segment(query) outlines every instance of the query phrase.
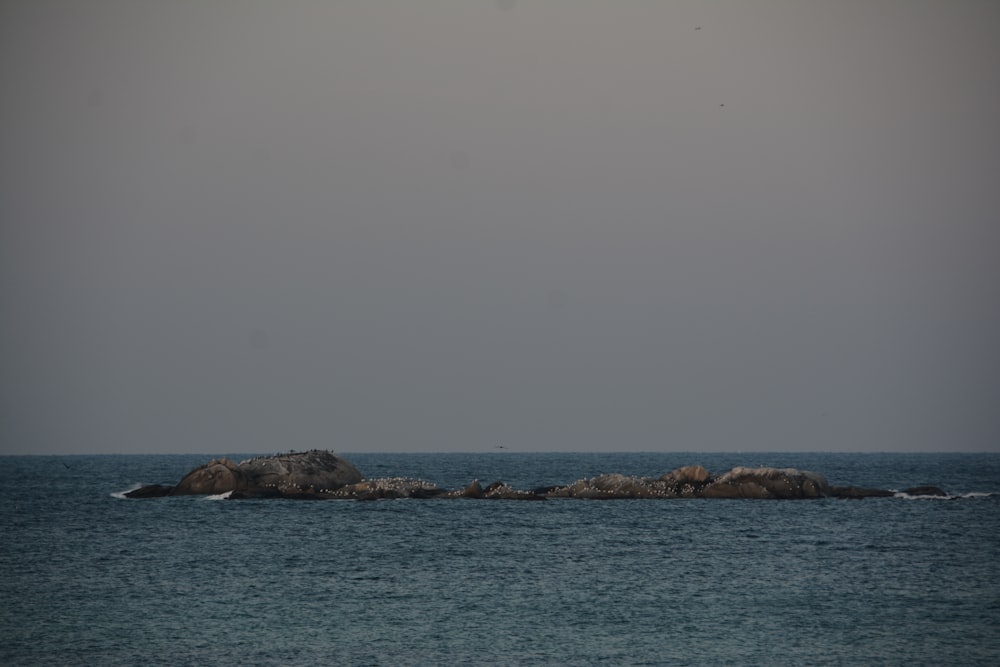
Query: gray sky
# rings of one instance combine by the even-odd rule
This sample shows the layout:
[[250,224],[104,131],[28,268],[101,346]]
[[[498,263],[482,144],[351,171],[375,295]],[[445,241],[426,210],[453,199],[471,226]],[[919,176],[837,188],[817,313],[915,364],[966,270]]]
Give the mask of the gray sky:
[[0,17],[0,453],[206,452],[330,448],[341,451],[558,450],[1000,450],[1000,2],[902,0],[670,2],[548,0],[328,2],[3,0]]

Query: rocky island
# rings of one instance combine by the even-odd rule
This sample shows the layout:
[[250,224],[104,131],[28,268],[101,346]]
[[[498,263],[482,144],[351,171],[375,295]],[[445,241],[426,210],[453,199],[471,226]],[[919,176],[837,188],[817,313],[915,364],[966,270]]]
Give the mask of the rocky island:
[[[716,476],[700,465],[685,466],[656,477],[643,477],[609,474],[578,480],[569,484],[527,490],[514,488],[500,481],[484,486],[476,479],[461,489],[442,489],[427,481],[401,477],[367,479],[347,460],[328,451],[312,451],[257,457],[237,463],[225,458],[213,460],[191,471],[174,486],[158,485],[145,486],[125,494],[129,498],[149,498],[169,496],[226,494],[229,499],[271,498],[372,500],[394,498],[471,498],[529,500],[542,500],[554,498],[607,499],[666,498],[769,499],[811,499],[828,497],[853,499],[893,496],[893,491],[861,487],[832,485],[819,473],[791,468],[757,467],[737,467]],[[921,486],[903,490],[912,495],[947,496],[946,492],[935,486]]]

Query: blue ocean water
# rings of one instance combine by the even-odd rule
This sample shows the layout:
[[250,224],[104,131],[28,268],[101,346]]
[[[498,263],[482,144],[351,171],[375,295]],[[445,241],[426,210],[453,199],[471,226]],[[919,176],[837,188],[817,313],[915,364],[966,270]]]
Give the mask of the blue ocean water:
[[369,477],[405,475],[452,487],[501,479],[521,489],[560,483],[607,472],[653,476],[695,462],[719,473],[735,465],[772,465],[821,471],[832,483],[898,488],[931,482],[958,496],[952,500],[886,498],[857,501],[635,500],[606,501],[552,500],[541,502],[472,500],[302,501],[218,501],[197,497],[126,500],[119,493],[140,484],[170,483],[216,455],[0,457],[0,665],[252,664],[257,665],[597,664],[630,665],[997,665],[1000,656],[1000,454],[517,454],[344,454]]

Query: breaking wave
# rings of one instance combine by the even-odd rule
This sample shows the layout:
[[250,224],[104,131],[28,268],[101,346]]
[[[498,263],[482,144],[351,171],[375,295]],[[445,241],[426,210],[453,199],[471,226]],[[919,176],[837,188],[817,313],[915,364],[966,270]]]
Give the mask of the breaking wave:
[[125,500],[129,499],[125,494],[129,493],[143,487],[142,483],[136,483],[127,489],[122,491],[112,492],[110,495],[115,498]]
[[946,495],[915,495],[896,491],[893,497],[909,500],[955,500],[975,498],[987,498],[996,495],[994,492],[970,492],[962,494]]

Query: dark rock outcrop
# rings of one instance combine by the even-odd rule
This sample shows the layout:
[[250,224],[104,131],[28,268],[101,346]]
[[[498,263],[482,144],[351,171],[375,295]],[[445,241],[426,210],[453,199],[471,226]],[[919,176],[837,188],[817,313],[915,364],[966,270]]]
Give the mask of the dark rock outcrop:
[[483,492],[483,498],[498,500],[544,500],[546,496],[538,495],[532,491],[516,489],[502,481],[498,481],[489,485]]
[[247,474],[237,464],[226,458],[213,460],[191,471],[180,480],[170,491],[167,495],[202,495],[219,494],[236,491],[246,492],[250,484],[250,480]]
[[578,481],[550,492],[547,497],[564,497],[596,499],[658,498],[728,498],[783,499],[818,498],[830,495],[830,487],[823,476],[812,472],[793,469],[763,468],[736,468],[718,477],[714,477],[702,466],[685,466],[656,478],[627,476],[619,474],[607,474]]
[[626,476],[621,474],[613,473],[579,480],[567,486],[555,488],[547,496],[557,498],[614,499],[678,497],[671,492],[670,485],[660,478]]
[[459,497],[472,498],[478,499],[483,497],[484,491],[478,479],[468,484],[462,491],[457,494]]
[[[404,477],[365,479],[351,463],[329,451],[314,451],[258,457],[237,464],[226,458],[213,460],[189,472],[175,486],[151,485],[124,494],[131,499],[167,496],[225,494],[234,499],[257,498],[330,499],[374,500],[400,498],[464,498],[510,500],[543,500],[551,498],[608,499],[685,498],[754,499],[811,499],[829,497],[854,499],[893,496],[893,491],[851,486],[832,486],[818,473],[788,468],[758,467],[737,467],[716,477],[702,466],[686,466],[656,477],[641,477],[618,474],[603,474],[564,485],[525,490],[516,489],[499,480],[484,488],[477,479],[458,491],[442,489],[426,481]],[[907,488],[904,493],[916,496],[948,496],[946,492],[934,485]]]
[[307,452],[258,457],[241,462],[239,467],[248,477],[254,489],[273,489],[286,496],[328,494],[346,485],[363,481],[363,475],[348,461],[328,451],[320,450],[313,450]]
[[699,496],[707,498],[797,499],[818,498],[830,495],[830,487],[825,478],[817,473],[789,468],[777,468],[763,467],[753,468],[737,467],[717,478],[702,489]]
[[894,491],[873,488],[850,486],[831,486],[830,491],[830,495],[837,498],[848,499],[860,499],[876,497],[891,497],[895,495]]
[[252,458],[237,464],[227,458],[215,459],[189,472],[173,487],[158,485],[147,486],[125,494],[128,498],[143,498],[167,496],[230,494],[230,498],[259,498],[282,497],[306,499],[332,497],[333,492],[349,484],[360,482],[364,477],[350,462],[328,451],[314,450],[306,452]]
[[426,481],[402,477],[380,478],[359,481],[355,483],[344,486],[329,493],[327,497],[335,499],[346,499],[371,500],[401,498],[434,498],[447,492]]
[[711,480],[711,476],[707,469],[698,465],[682,467],[661,476],[660,480],[666,483],[671,494],[680,497],[696,497]]
[[168,486],[156,484],[142,487],[125,493],[124,495],[129,498],[150,498],[161,497],[169,495],[173,488],[172,486]]

